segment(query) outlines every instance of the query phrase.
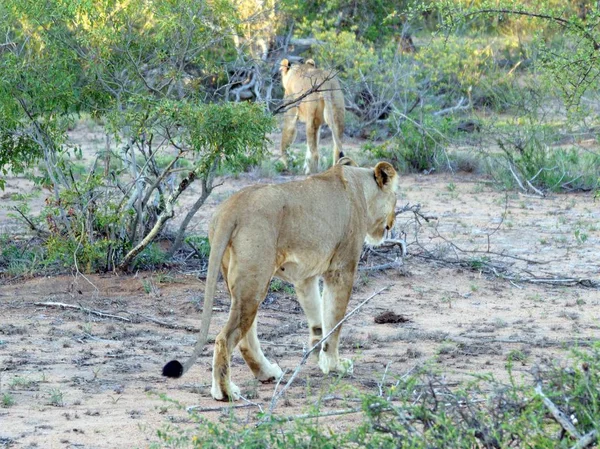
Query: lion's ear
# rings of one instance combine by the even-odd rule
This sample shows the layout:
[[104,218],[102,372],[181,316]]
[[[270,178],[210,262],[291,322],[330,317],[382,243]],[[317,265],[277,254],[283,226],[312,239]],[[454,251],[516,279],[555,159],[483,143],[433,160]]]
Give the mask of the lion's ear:
[[290,68],[290,64],[288,59],[283,59],[280,64],[279,72],[280,70],[282,73],[283,74],[287,73],[287,72]]
[[314,68],[316,68],[316,66],[315,62],[312,58],[307,60],[306,59],[305,64],[312,66]]
[[350,158],[346,156],[344,156],[339,159],[336,164],[338,165],[349,166],[358,167],[358,165],[355,161]]
[[383,190],[387,191],[391,190],[395,191],[397,188],[398,178],[397,173],[393,166],[387,162],[379,162],[374,169],[374,177],[379,187]]

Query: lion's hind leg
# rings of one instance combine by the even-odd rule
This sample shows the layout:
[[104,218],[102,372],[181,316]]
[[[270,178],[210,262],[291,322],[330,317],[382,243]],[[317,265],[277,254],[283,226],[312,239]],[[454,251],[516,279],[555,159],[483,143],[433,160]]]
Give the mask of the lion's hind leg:
[[281,145],[281,160],[286,168],[288,168],[288,149],[294,142],[296,137],[297,131],[296,125],[298,118],[298,109],[299,108],[295,107],[285,112],[283,125]]
[[211,394],[217,400],[238,400],[240,395],[240,389],[230,380],[230,362],[233,350],[250,330],[255,319],[260,302],[264,299],[268,285],[269,279],[260,281],[260,276],[239,275],[239,272],[232,275],[231,269],[227,278],[232,300],[228,320],[225,326],[216,337],[213,361],[213,380]]
[[[331,102],[325,102],[324,115],[325,120],[332,132],[333,145],[332,164],[335,165],[344,154],[342,150],[342,138],[344,127],[344,122],[343,111],[341,114],[334,109]],[[343,110],[343,101],[342,103],[342,112]]]
[[257,334],[257,319],[255,315],[255,318],[250,329],[242,339],[239,344],[240,351],[244,359],[256,378],[262,382],[267,382],[279,380],[283,373],[281,369],[276,363],[272,363],[267,359],[262,351]]
[[318,146],[319,142],[320,128],[321,124],[316,117],[312,120],[307,120],[306,126],[307,146],[307,150],[304,167],[306,175],[317,173],[319,168],[319,151]]

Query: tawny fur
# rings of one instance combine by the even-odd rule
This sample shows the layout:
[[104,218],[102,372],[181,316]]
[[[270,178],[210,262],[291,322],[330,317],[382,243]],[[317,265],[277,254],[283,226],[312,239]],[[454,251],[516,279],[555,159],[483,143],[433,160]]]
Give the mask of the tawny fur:
[[[223,274],[232,299],[228,321],[216,338],[213,362],[212,396],[217,400],[238,399],[240,391],[230,380],[230,361],[233,350],[239,345],[242,355],[255,376],[263,382],[278,379],[282,374],[281,368],[264,357],[257,337],[256,317],[259,306],[265,297],[273,275],[294,284],[299,301],[306,314],[310,333],[309,344],[314,345],[344,317],[364,240],[376,244],[382,243],[386,230],[394,226],[398,176],[390,164],[381,161],[374,169],[356,167],[353,161],[343,158],[338,165],[321,174],[299,181],[276,185],[253,186],[242,190],[220,205],[213,218],[209,231],[211,247],[200,336],[193,354],[183,367],[178,361],[169,362],[162,373],[176,378],[190,368],[206,343],[219,267]],[[332,370],[345,371],[351,367],[350,361],[338,358],[339,328],[329,338],[320,350],[319,365],[324,374]],[[323,292],[319,292],[319,281],[323,278]]]
[[307,150],[305,162],[305,174],[317,173],[319,165],[319,153],[318,148],[320,128],[325,122],[331,129],[333,140],[333,165],[341,157],[342,149],[342,137],[344,129],[344,114],[345,108],[342,90],[333,70],[325,70],[316,68],[314,61],[310,59],[303,64],[297,64],[290,66],[289,60],[285,59],[281,62],[280,68],[285,94],[284,103],[293,101],[312,89],[318,88],[306,96],[298,103],[285,112],[281,145],[282,160],[287,167],[287,149],[294,142],[296,135],[296,123],[298,119],[306,124]]

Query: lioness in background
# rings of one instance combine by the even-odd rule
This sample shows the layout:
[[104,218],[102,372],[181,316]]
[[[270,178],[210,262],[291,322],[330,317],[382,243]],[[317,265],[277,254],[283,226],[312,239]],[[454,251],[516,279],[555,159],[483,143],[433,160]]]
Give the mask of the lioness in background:
[[[264,299],[273,275],[294,284],[298,299],[307,317],[311,348],[344,317],[364,240],[375,245],[382,243],[386,231],[394,226],[398,175],[388,162],[380,162],[373,168],[360,168],[346,157],[326,172],[299,181],[276,185],[257,185],[241,190],[220,205],[211,222],[209,236],[211,245],[200,335],[192,355],[183,365],[175,360],[164,365],[163,376],[179,377],[193,365],[206,342],[211,318],[219,268],[222,272],[232,300],[228,321],[216,338],[212,372],[213,378],[211,394],[216,400],[237,400],[241,390],[230,381],[230,358],[238,343],[243,357],[256,377],[262,381],[279,379],[283,373],[278,365],[269,361],[262,352],[257,335],[256,317],[259,306]],[[351,367],[351,361],[339,358],[338,347],[340,327],[321,346],[318,364],[325,375],[331,370],[344,371]],[[323,278],[323,294],[319,290],[319,278]]]
[[321,124],[325,123],[331,128],[333,139],[333,165],[341,157],[342,147],[342,137],[344,129],[344,99],[339,82],[332,71],[317,69],[313,60],[309,59],[303,64],[296,64],[290,67],[288,59],[283,59],[280,66],[283,86],[285,91],[284,104],[299,98],[312,90],[315,90],[304,97],[285,112],[281,145],[282,160],[287,167],[287,157],[286,150],[294,142],[296,135],[296,123],[298,119],[306,123],[307,150],[304,167],[306,174],[318,173],[319,159],[318,145]]

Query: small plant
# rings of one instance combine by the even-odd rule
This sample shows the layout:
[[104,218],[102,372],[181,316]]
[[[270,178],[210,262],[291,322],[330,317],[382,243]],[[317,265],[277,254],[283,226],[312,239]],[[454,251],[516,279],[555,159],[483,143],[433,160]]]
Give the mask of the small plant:
[[578,245],[583,245],[588,239],[588,234],[584,232],[579,229],[576,229],[574,233],[575,239]]
[[91,321],[87,321],[82,325],[82,329],[85,334],[92,335],[93,328],[93,324]]
[[12,389],[27,389],[33,386],[36,382],[31,379],[25,377],[17,376],[16,375],[9,383],[9,387]]
[[269,290],[272,292],[279,292],[283,290],[284,282],[281,280],[277,278],[273,278],[271,281]]
[[170,274],[166,273],[157,273],[155,276],[157,285],[158,284],[171,284],[176,282],[176,278]]
[[449,192],[455,192],[456,190],[456,184],[452,182],[450,182],[446,187]]
[[63,393],[60,389],[56,388],[50,390],[49,405],[51,405],[57,407],[63,407],[64,405],[64,395]]
[[185,242],[195,251],[197,257],[201,259],[207,259],[210,254],[210,245],[207,236],[191,235],[185,238]]
[[13,406],[16,402],[13,396],[9,393],[4,393],[0,402],[3,408],[7,408]]
[[450,295],[444,295],[440,300],[441,303],[446,304],[447,304],[449,308],[452,308],[452,300]]
[[273,278],[270,285],[270,291],[273,292],[282,292],[286,294],[287,295],[293,295],[294,293],[294,289],[292,285],[288,283],[277,278]]
[[514,349],[509,352],[506,358],[508,362],[513,362],[517,361],[523,363],[528,359],[528,356],[526,352],[522,350]]
[[149,295],[151,294],[155,294],[158,290],[154,283],[152,279],[151,278],[149,279],[143,279],[142,282],[143,288],[145,293]]

